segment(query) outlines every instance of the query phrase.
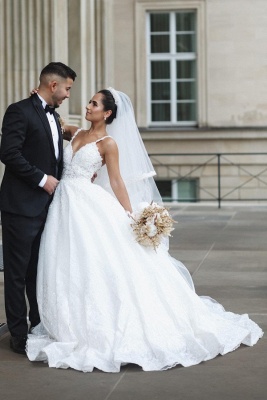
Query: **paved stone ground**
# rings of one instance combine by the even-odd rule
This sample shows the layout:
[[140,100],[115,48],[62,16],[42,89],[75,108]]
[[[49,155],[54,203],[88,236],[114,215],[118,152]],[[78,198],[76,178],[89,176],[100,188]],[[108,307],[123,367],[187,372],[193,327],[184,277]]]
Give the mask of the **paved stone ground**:
[[[267,400],[267,334],[260,340],[257,345],[251,348],[243,346],[231,353],[193,367],[185,368],[179,366],[165,372],[143,372],[138,366],[130,365],[123,367],[119,374],[110,374],[97,371],[86,374],[72,370],[59,370],[53,369],[42,363],[30,363],[25,356],[21,356],[11,352],[8,346],[9,335],[5,334],[0,339],[0,399],[5,400],[42,400],[46,399],[83,400],[205,400]],[[197,293],[213,297],[223,304],[226,309],[239,313],[247,313],[267,332],[267,206],[234,206],[224,207],[220,210],[211,206],[185,205],[171,208],[178,223],[171,242],[171,254],[185,263],[193,276]],[[0,271],[0,322],[4,322],[3,291],[3,273]]]

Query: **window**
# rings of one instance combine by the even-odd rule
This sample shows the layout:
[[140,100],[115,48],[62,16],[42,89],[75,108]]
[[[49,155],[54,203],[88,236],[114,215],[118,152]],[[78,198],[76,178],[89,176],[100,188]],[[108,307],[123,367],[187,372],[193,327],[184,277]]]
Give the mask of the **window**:
[[157,180],[156,183],[159,191],[164,201],[192,202],[198,201],[198,179],[182,179],[178,180],[174,179],[172,180]]
[[151,12],[147,13],[148,39],[148,82],[149,86],[148,90],[149,96],[149,125],[169,125],[192,126],[196,125],[197,118],[196,97],[197,99],[196,76],[196,16],[194,11],[182,11],[176,12]]

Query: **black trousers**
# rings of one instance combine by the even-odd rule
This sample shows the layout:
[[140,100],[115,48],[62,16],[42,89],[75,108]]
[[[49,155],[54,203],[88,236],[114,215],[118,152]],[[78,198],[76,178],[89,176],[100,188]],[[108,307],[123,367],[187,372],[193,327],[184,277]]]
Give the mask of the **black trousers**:
[[26,336],[28,332],[27,315],[27,305],[25,295],[25,290],[28,299],[29,307],[29,320],[32,326],[37,325],[40,321],[36,296],[36,283],[37,269],[40,241],[47,215],[48,209],[48,205],[38,217],[29,217],[3,212],[1,213],[2,225],[2,235],[3,253],[4,273],[5,307],[8,327],[12,336]]

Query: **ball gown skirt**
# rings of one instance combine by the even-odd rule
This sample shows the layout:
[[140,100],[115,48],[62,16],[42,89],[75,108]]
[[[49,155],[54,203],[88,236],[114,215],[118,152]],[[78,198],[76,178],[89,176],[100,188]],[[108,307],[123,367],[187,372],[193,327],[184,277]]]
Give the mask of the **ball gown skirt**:
[[40,247],[37,284],[38,300],[41,322],[28,337],[27,354],[30,361],[46,361],[50,367],[67,368],[90,372],[95,368],[107,372],[119,372],[122,364],[133,363],[138,365],[145,371],[165,370],[179,364],[186,367],[200,363],[235,350],[242,343],[249,346],[254,345],[263,334],[261,328],[246,315],[239,315],[228,312],[215,300],[200,297],[196,294],[186,269],[180,262],[171,258],[163,245],[156,250],[142,246],[136,242],[130,225],[131,221],[118,201],[110,194],[95,183],[91,183],[91,176],[101,168],[102,161],[96,141],[83,147],[74,154],[71,143],[64,149],[65,165],[63,174],[50,208]]

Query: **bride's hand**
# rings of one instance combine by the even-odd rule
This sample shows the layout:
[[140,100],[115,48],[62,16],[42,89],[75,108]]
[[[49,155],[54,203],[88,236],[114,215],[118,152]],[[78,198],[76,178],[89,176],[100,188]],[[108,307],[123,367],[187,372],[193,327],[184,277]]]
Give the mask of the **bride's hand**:
[[132,213],[129,211],[125,210],[126,213],[128,217],[134,220],[134,218],[133,213]]
[[37,93],[38,93],[39,88],[35,88],[31,90],[30,95],[31,96]]

